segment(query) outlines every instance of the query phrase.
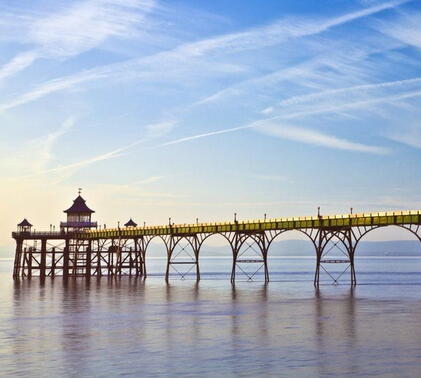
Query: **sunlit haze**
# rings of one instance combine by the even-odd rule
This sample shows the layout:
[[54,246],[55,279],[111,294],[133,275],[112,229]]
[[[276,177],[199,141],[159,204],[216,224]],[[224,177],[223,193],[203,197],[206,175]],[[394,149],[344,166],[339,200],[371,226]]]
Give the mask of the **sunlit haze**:
[[[235,212],[240,220],[270,217],[315,215],[320,205],[322,214],[348,213],[351,206],[355,212],[421,209],[419,162],[421,158],[421,5],[420,1],[283,0],[220,0],[204,1],[104,0],[82,1],[44,0],[28,2],[3,0],[0,5],[0,197],[0,255],[14,255],[10,232],[26,216],[38,231],[65,219],[62,211],[70,206],[80,188],[98,223],[114,226],[131,218],[141,224],[180,223],[232,220]],[[389,230],[385,238],[411,238]]]

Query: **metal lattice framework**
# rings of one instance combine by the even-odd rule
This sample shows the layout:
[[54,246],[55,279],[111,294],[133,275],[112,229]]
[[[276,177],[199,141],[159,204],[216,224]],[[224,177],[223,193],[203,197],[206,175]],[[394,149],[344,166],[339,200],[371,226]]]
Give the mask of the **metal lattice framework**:
[[[356,274],[354,260],[356,249],[360,241],[371,231],[388,226],[397,226],[409,231],[421,242],[421,211],[402,211],[396,212],[271,219],[238,222],[208,223],[121,228],[72,232],[16,232],[12,234],[17,244],[13,277],[30,277],[35,274],[42,277],[60,275],[67,276],[119,276],[124,275],[147,276],[145,261],[148,249],[153,239],[158,238],[162,240],[166,249],[167,261],[165,279],[169,281],[170,271],[176,272],[183,278],[193,270],[196,275],[196,279],[200,281],[199,255],[204,242],[211,236],[217,234],[222,235],[226,240],[233,256],[231,282],[235,282],[237,272],[243,272],[250,281],[259,271],[263,270],[264,281],[269,281],[268,258],[269,249],[276,238],[289,231],[298,231],[305,235],[311,242],[314,247],[316,258],[314,285],[318,286],[320,282],[320,273],[325,272],[335,283],[349,270],[351,286],[356,284]],[[329,264],[342,264],[345,268],[339,275],[333,275],[327,268]],[[257,268],[250,272],[243,268],[245,264],[251,264]],[[340,257],[332,256],[332,251],[339,252]],[[181,266],[187,267],[187,271],[182,271]]]

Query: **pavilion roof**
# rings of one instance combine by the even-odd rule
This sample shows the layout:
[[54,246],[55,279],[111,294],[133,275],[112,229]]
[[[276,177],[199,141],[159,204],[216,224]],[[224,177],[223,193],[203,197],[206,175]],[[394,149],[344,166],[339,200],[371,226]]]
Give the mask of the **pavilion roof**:
[[25,227],[32,227],[32,223],[31,225],[30,223],[25,217],[22,222],[21,222],[16,226]]
[[63,211],[66,213],[92,213],[96,212],[92,210],[86,205],[86,201],[79,195],[73,202],[72,206],[66,210]]
[[135,227],[137,226],[137,222],[136,224],[132,219],[131,217],[127,223],[126,222],[124,226],[127,227]]

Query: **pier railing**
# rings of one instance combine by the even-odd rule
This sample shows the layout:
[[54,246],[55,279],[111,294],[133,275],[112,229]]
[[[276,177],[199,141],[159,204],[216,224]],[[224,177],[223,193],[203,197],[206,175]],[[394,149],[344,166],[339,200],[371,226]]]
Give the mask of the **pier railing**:
[[15,238],[28,238],[32,239],[41,238],[50,238],[54,239],[67,238],[71,236],[75,235],[75,232],[67,232],[63,230],[61,231],[20,231],[12,232],[12,237]]
[[[154,235],[170,235],[174,234],[185,235],[204,233],[243,232],[267,231],[280,229],[289,230],[308,228],[325,228],[371,226],[381,226],[407,224],[421,224],[421,211],[402,211],[335,215],[303,217],[280,218],[225,222],[182,224],[165,225],[134,227],[98,229],[90,229],[74,231],[49,231],[13,232],[11,237],[18,238],[28,238],[33,239],[37,238],[48,237],[57,239],[62,238],[68,238],[72,236],[82,239],[111,238]],[[60,222],[62,227],[96,227],[97,222]],[[65,226],[71,223],[71,226]]]
[[386,212],[317,216],[265,219],[225,222],[185,224],[164,225],[137,227],[97,229],[93,230],[87,230],[78,235],[82,238],[97,238],[126,236],[159,235],[184,234],[213,233],[232,232],[236,231],[243,232],[267,231],[283,229],[288,230],[308,228],[324,228],[347,227],[370,226],[380,226],[406,224],[421,224],[421,211],[404,211]]

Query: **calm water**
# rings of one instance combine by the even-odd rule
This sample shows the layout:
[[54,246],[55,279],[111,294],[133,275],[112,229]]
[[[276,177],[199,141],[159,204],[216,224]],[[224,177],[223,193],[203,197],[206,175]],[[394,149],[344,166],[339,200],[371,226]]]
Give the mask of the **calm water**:
[[11,261],[0,261],[0,374],[4,376],[108,376],[125,375],[150,376],[318,376],[360,376],[373,375],[418,377],[421,373],[421,259],[357,259],[359,285],[352,291],[347,284],[332,286],[327,279],[318,291],[314,289],[311,283],[315,259],[297,258],[271,259],[271,282],[265,286],[258,275],[255,282],[241,281],[234,288],[229,282],[230,259],[204,259],[202,264],[203,278],[197,286],[192,279],[181,280],[174,278],[170,285],[165,284],[162,275],[163,259],[150,260],[149,271],[154,274],[145,281],[131,278],[91,280],[89,284],[83,279],[69,280],[66,284],[62,279],[46,280],[43,285],[36,279],[15,283],[10,279]]

